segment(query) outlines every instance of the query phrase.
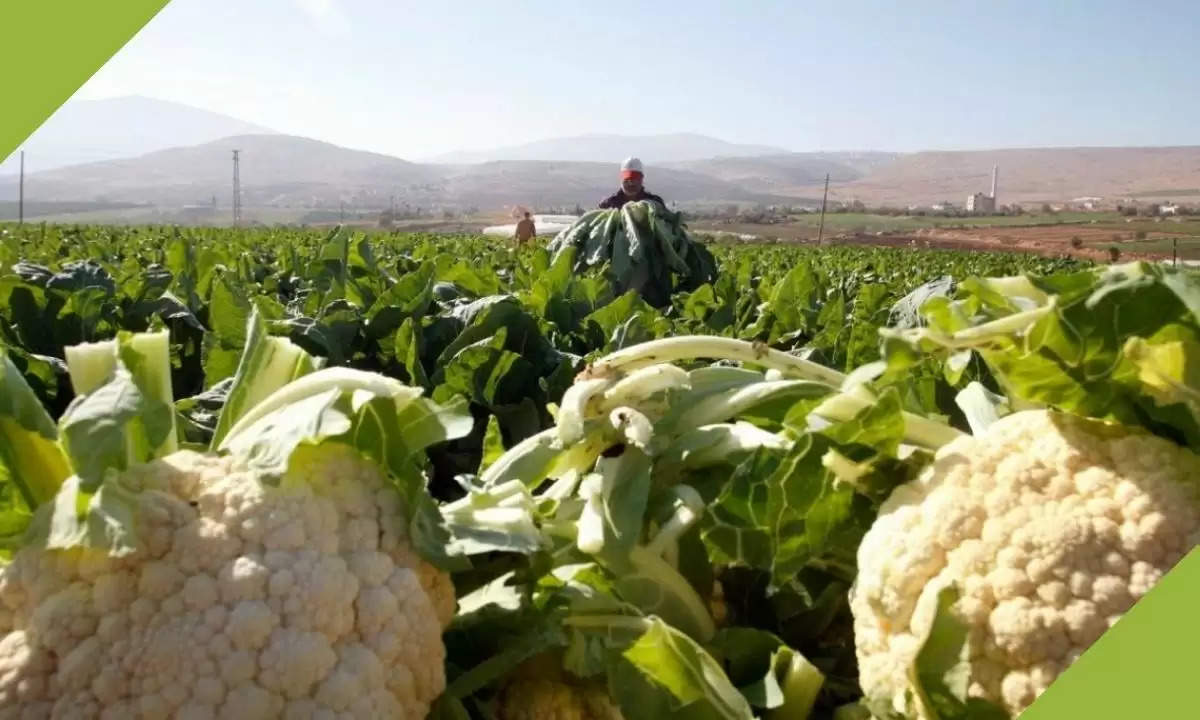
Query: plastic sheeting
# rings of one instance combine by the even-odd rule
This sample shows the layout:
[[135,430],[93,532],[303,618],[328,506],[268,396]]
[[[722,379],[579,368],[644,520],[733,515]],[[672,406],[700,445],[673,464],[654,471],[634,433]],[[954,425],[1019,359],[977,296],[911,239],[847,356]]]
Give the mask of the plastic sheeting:
[[[536,231],[539,236],[552,236],[569,227],[577,220],[578,216],[560,215],[532,215]],[[482,231],[483,235],[510,237],[515,236],[516,223],[510,224],[485,227]]]

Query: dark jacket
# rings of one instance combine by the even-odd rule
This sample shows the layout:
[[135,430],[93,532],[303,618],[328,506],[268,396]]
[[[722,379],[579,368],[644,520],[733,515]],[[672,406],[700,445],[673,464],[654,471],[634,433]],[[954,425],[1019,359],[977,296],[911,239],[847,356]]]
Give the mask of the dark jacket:
[[618,209],[628,202],[644,200],[653,200],[665,206],[666,204],[661,197],[643,190],[639,197],[631,197],[624,193],[623,189],[619,189],[617,192],[602,201],[598,207],[601,209]]

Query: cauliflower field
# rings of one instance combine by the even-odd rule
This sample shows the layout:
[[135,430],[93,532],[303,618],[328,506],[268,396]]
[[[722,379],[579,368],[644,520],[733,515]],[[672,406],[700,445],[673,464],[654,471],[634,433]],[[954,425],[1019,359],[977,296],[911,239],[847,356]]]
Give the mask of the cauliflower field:
[[1200,540],[1200,278],[1192,271],[1135,263],[1108,267],[1019,255],[837,247],[708,245],[717,272],[646,301],[602,260],[577,262],[574,247],[510,249],[489,238],[280,229],[231,229],[0,226],[0,663],[0,718],[384,718],[458,720],[717,718],[932,720],[1017,717]]

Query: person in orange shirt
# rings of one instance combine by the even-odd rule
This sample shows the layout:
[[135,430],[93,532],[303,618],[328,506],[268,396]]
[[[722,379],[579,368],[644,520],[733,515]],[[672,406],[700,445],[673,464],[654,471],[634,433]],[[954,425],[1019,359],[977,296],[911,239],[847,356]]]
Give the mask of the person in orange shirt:
[[527,242],[531,242],[536,236],[536,228],[529,212],[524,212],[524,218],[517,223],[515,231],[515,236],[518,246],[523,245]]

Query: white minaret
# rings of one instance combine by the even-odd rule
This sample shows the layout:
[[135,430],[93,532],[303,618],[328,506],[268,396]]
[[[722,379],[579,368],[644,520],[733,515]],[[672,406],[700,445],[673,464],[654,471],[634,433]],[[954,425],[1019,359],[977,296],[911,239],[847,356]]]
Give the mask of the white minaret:
[[990,195],[993,200],[996,198],[997,182],[998,166],[994,164],[993,168],[991,188],[991,191]]

